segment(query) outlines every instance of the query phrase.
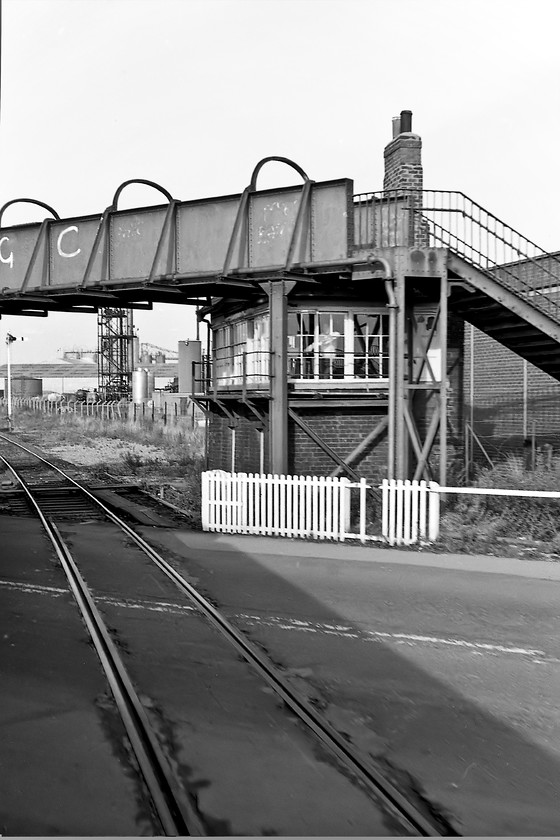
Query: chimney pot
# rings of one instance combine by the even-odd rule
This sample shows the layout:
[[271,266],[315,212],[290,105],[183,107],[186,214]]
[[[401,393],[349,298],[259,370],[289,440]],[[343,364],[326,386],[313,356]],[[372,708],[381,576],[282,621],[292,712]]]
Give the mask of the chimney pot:
[[394,140],[401,132],[401,118],[397,116],[392,119],[392,136]]
[[412,132],[412,111],[408,110],[402,110],[400,117],[400,133],[408,133]]

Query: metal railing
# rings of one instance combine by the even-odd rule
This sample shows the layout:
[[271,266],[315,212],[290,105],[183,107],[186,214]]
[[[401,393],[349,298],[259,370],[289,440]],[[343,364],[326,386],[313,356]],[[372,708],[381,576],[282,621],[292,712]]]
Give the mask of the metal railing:
[[368,353],[364,352],[338,351],[334,354],[319,351],[310,353],[304,352],[290,351],[288,359],[288,381],[314,380],[355,381],[388,379],[389,358],[387,352]]
[[193,394],[204,394],[217,396],[218,392],[230,389],[244,392],[258,390],[269,390],[271,378],[270,367],[270,351],[244,351],[231,357],[204,356],[200,362],[193,362]]
[[[388,379],[388,353],[372,354],[349,352],[345,353],[341,352],[334,357],[328,354],[316,353],[309,354],[289,352],[287,375],[289,381],[333,381],[333,387],[339,381],[372,381]],[[193,374],[194,394],[216,395],[226,390],[241,391],[269,390],[271,377],[269,363],[270,351],[257,351],[255,352],[244,352],[229,362],[205,356],[201,361],[193,363]],[[258,356],[262,358],[251,359]]]
[[436,190],[410,191],[393,190],[354,195],[355,248],[404,246],[411,247],[444,247],[454,252],[560,324],[560,256],[548,252],[488,211],[461,192]]

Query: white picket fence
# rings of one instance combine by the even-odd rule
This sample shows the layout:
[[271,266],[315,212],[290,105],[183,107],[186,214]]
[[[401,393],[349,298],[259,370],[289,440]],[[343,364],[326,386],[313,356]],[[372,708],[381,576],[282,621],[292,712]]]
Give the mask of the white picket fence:
[[383,480],[381,487],[382,493],[382,533],[385,540],[391,545],[410,545],[420,542],[433,542],[437,539],[439,532],[440,504],[440,486],[435,482],[400,480]]
[[[368,486],[365,478],[356,484],[346,478],[260,474],[230,473],[216,470],[202,473],[202,524],[204,530],[234,533],[338,540],[343,541],[348,537],[366,539],[366,493]],[[360,502],[359,527],[357,533],[350,533],[350,516],[351,492],[357,490]]]
[[[249,474],[211,471],[202,475],[202,521],[204,531],[336,540],[379,541],[393,546],[434,543],[439,537],[441,496],[459,494],[522,497],[560,500],[560,491],[525,491],[491,488],[459,487],[442,487],[437,482],[384,480],[378,489],[381,493],[381,523],[371,522],[371,510],[367,508],[367,491],[374,489],[363,479],[355,483],[346,478]],[[371,534],[370,530],[378,530],[381,534]]]
[[[434,540],[439,522],[439,495],[435,488],[425,482],[395,481],[384,481],[381,487],[382,508],[381,535],[368,534],[367,492],[371,487],[363,478],[358,482],[351,482],[348,478],[232,473],[216,470],[202,473],[202,519],[203,531],[336,540],[382,541],[394,545],[405,545]],[[351,529],[351,512],[353,506],[355,526]]]

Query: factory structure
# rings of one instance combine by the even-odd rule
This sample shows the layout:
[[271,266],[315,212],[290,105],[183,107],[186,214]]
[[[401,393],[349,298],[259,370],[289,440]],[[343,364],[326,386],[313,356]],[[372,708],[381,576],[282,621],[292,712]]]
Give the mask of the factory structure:
[[[131,339],[130,312],[162,301],[195,306],[205,341],[180,342],[177,355],[178,386],[207,416],[207,466],[234,472],[363,476],[367,478],[435,478],[445,485],[447,476],[465,466],[465,449],[474,452],[480,413],[472,401],[486,387],[489,401],[497,394],[511,395],[512,381],[522,382],[517,409],[520,441],[529,434],[533,382],[558,395],[560,372],[560,255],[547,253],[460,192],[424,189],[420,137],[412,130],[412,112],[404,111],[392,121],[393,136],[384,151],[385,173],[382,190],[356,194],[349,178],[314,182],[297,163],[277,156],[260,161],[242,194],[179,202],[160,186],[146,181],[165,195],[166,205],[122,211],[117,208],[122,184],[104,214],[68,220],[48,219],[39,224],[8,228],[0,228],[0,313],[46,315],[50,308],[97,312],[100,326],[96,361],[103,392],[129,397],[144,391],[142,370],[149,370]],[[259,172],[272,159],[294,169],[296,186],[258,190]],[[500,422],[496,400],[482,420],[498,429]],[[560,430],[553,411],[546,428]]]
[[[11,366],[12,378],[12,393],[14,397],[31,398],[44,398],[51,394],[64,397],[69,400],[75,399],[76,395],[91,398],[95,394],[97,399],[111,401],[111,395],[104,393],[99,350],[88,348],[73,348],[60,351],[57,359],[23,363],[14,362]],[[192,393],[192,353],[200,360],[200,342],[187,340],[179,342],[177,350],[171,350],[140,341],[136,334],[131,350],[132,369],[128,373],[127,399],[137,402],[153,399],[155,391],[165,391],[179,394],[181,385],[183,397]],[[0,368],[0,379],[6,380],[7,372],[5,363]]]

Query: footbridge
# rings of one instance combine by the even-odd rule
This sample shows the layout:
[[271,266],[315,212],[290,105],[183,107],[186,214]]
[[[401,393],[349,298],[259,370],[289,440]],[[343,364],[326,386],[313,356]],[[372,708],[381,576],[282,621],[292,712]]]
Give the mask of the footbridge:
[[[448,325],[450,312],[475,326],[560,381],[560,254],[547,252],[458,191],[400,190],[354,194],[351,179],[314,182],[295,162],[276,156],[258,162],[243,193],[179,202],[164,187],[140,178],[120,184],[107,208],[101,214],[61,219],[49,205],[33,201],[45,216],[39,223],[5,226],[6,210],[23,198],[7,202],[0,210],[0,314],[46,316],[50,311],[96,312],[105,307],[150,308],[156,301],[198,306],[200,316],[223,322],[231,313],[266,306],[270,319],[266,386],[248,383],[246,370],[220,384],[218,367],[210,359],[194,395],[206,409],[215,407],[235,422],[235,400],[248,404],[262,426],[270,423],[270,471],[287,473],[288,423],[305,397],[289,389],[290,352],[287,319],[289,306],[309,307],[309,301],[384,305],[389,321],[386,368],[379,380],[360,390],[356,379],[349,392],[350,362],[345,360],[346,391],[333,379],[328,390],[330,399],[371,405],[373,387],[378,408],[383,406],[387,416],[373,431],[372,440],[388,434],[388,477],[428,477],[431,454],[437,446],[440,480],[445,484],[449,376]],[[258,190],[258,174],[268,161],[281,161],[295,171],[302,182],[290,187]],[[121,193],[132,183],[142,183],[160,192],[166,201],[154,206],[120,210]],[[430,327],[419,340],[417,308],[428,301],[435,308]],[[413,410],[420,390],[434,398],[428,415],[420,421]],[[353,452],[347,457],[333,457],[338,470],[352,475]],[[257,403],[256,392],[268,401],[267,418]],[[440,370],[434,364],[434,350],[441,354]]]

